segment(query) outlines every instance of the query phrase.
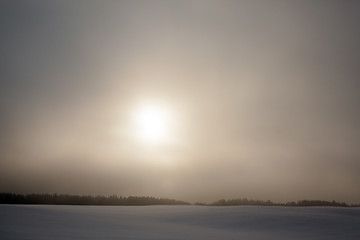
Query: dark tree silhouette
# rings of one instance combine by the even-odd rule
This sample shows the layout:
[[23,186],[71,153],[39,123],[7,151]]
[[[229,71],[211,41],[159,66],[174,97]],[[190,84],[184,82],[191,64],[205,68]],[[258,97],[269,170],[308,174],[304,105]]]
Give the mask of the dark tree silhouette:
[[348,205],[347,203],[343,202],[330,201],[314,200],[303,200],[296,202],[278,203],[274,203],[269,200],[265,201],[259,200],[249,200],[245,198],[241,199],[232,199],[228,200],[222,199],[217,201],[210,204],[208,205],[213,206],[239,206],[244,205],[265,206],[291,206],[295,207],[316,206],[325,206],[346,207],[355,207],[359,205]]
[[[28,195],[9,193],[0,193],[0,204],[40,204],[63,205],[95,205],[118,206],[134,206],[157,205],[190,205],[190,203],[188,202],[171,199],[150,197],[146,196],[141,197],[135,196],[124,197],[115,195],[105,196],[85,196],[61,194],[26,194]],[[274,203],[269,200],[265,201],[259,200],[255,200],[244,198],[240,198],[238,199],[232,199],[228,200],[222,199],[212,203],[208,204],[201,202],[196,202],[195,205],[206,206],[249,206],[247,205],[256,206],[281,206],[298,207],[321,206],[348,207],[360,207],[360,204],[350,204],[343,202],[316,200],[303,200],[295,202],[279,203]]]
[[149,197],[138,197],[134,196],[124,197],[119,197],[115,195],[107,196],[81,196],[77,195],[55,194],[30,194],[26,195],[9,193],[0,193],[0,204],[41,204],[64,205],[91,205],[128,206],[160,205],[189,205],[190,203],[184,201],[180,201],[172,199]]

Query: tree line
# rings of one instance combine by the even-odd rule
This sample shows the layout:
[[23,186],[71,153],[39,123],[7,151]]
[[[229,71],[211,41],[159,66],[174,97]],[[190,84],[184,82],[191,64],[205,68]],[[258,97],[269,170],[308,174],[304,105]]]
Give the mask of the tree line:
[[[144,196],[141,197],[137,196],[130,196],[126,197],[114,195],[106,196],[94,196],[86,195],[88,196],[61,194],[26,194],[4,193],[0,193],[0,204],[37,204],[60,205],[92,205],[115,206],[135,206],[158,205],[192,205],[189,202],[163,198],[159,198]],[[261,200],[255,200],[244,198],[240,198],[238,199],[230,199],[228,200],[222,199],[209,204],[198,202],[194,203],[194,205],[209,206],[281,206],[298,207],[321,206],[346,207],[360,207],[360,204],[348,204],[343,202],[316,200],[303,200],[295,202],[279,203],[275,203],[269,200],[265,201]]]
[[345,207],[360,207],[360,204],[348,204],[344,202],[331,201],[317,200],[301,200],[296,202],[292,201],[293,202],[279,203],[275,203],[269,200],[265,201],[261,200],[255,200],[244,198],[241,199],[232,199],[228,200],[222,199],[209,204],[201,203],[198,202],[194,204],[196,205],[217,206],[273,206],[282,206],[299,207],[322,206]]
[[113,195],[109,196],[89,196],[72,195],[64,194],[30,194],[22,195],[24,194],[4,193],[0,193],[0,204],[38,204],[61,205],[96,205],[119,206],[133,206],[156,205],[189,205],[190,203],[184,201],[180,201],[172,199],[149,197],[143,197],[133,196],[125,197]]

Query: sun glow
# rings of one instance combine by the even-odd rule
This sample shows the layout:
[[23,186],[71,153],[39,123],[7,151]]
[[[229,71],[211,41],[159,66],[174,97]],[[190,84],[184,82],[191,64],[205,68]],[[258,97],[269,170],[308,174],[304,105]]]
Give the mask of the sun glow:
[[165,142],[170,136],[171,114],[165,107],[158,105],[154,105],[148,104],[139,108],[135,114],[135,125],[137,136],[143,141],[150,143],[156,143]]

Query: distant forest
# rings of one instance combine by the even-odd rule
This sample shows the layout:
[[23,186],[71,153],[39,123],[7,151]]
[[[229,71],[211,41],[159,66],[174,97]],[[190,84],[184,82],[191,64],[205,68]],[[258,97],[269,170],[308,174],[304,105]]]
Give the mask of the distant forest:
[[212,204],[195,203],[195,205],[217,206],[242,206],[246,205],[255,206],[280,206],[299,207],[320,206],[324,206],[345,207],[360,207],[360,204],[348,204],[344,202],[329,201],[317,200],[303,200],[295,202],[279,203],[275,203],[269,200],[265,201],[259,200],[249,200],[246,198],[242,198],[244,199],[236,199],[226,200],[224,199],[211,203]]
[[[34,204],[57,205],[88,205],[111,206],[136,206],[159,205],[192,205],[189,202],[163,198],[130,196],[126,197],[113,195],[109,196],[85,196],[61,194],[28,194],[0,193],[0,204]],[[193,205],[210,206],[280,206],[297,207],[320,206],[349,207],[360,207],[360,204],[348,204],[344,202],[313,200],[303,200],[295,202],[279,203],[274,203],[270,201],[254,200],[244,198],[242,199],[235,199],[227,200],[223,199],[209,204],[197,202]]]
[[0,204],[38,204],[61,205],[96,205],[119,206],[134,206],[157,205],[190,205],[190,203],[184,201],[180,201],[172,199],[159,198],[151,197],[138,197],[134,196],[124,197],[119,197],[115,195],[107,196],[81,196],[77,195],[57,194],[27,194],[27,195],[8,193],[0,193]]

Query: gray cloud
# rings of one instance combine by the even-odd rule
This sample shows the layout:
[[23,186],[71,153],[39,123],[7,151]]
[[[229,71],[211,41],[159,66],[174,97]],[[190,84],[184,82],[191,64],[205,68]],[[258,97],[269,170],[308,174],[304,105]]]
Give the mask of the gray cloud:
[[[26,2],[2,1],[0,9],[0,63],[0,131],[0,191],[21,192],[49,192],[91,194],[153,195],[195,201],[211,201],[220,198],[244,197],[287,201],[307,198],[359,202],[359,126],[359,53],[360,31],[358,27],[360,6],[356,1],[271,1],[221,1],[152,1],[58,2],[34,1]],[[132,129],[129,114],[138,102],[154,100],[169,105],[177,117],[177,127],[173,143],[152,148],[142,146],[130,137]]]

